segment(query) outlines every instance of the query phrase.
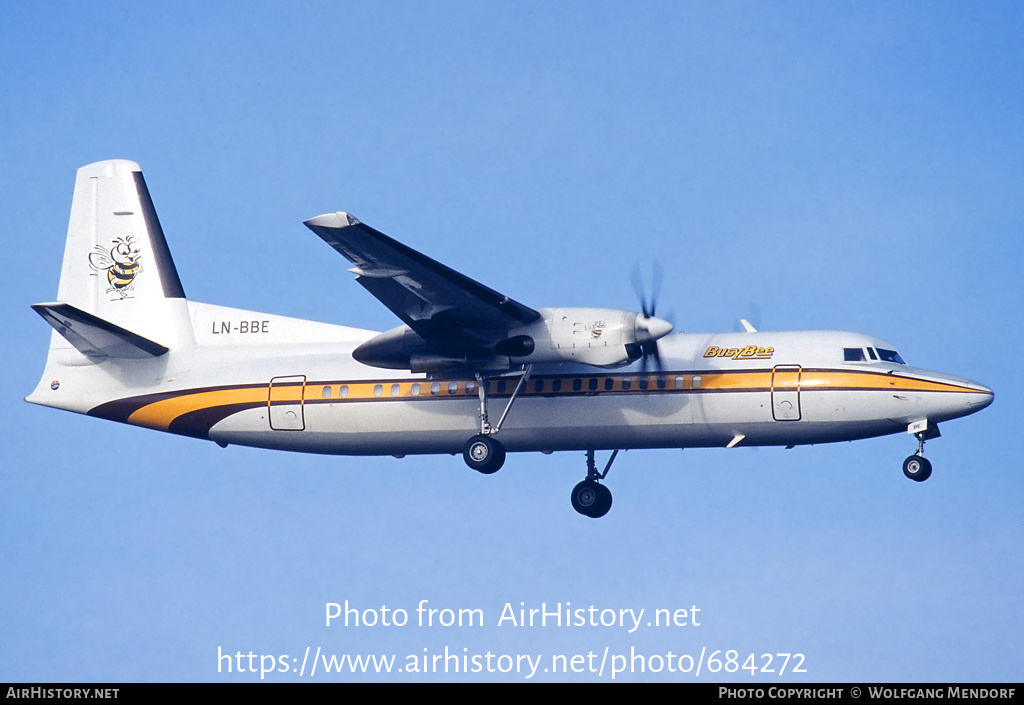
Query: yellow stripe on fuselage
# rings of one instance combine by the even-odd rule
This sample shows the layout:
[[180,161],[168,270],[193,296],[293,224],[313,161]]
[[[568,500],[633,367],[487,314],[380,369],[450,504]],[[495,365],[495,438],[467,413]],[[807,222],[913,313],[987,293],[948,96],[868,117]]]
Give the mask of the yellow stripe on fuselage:
[[155,429],[166,431],[174,420],[184,414],[203,409],[234,404],[268,402],[268,393],[266,384],[248,388],[185,392],[178,396],[151,403],[133,412],[127,419],[128,423]]
[[[772,370],[689,372],[653,374],[635,374],[538,376],[522,390],[522,397],[574,395],[597,396],[604,394],[629,395],[730,392],[735,391],[758,392],[783,387],[807,392],[831,390],[860,391],[915,391],[961,393],[980,393],[977,389],[957,384],[872,372],[802,369],[793,366],[773,374]],[[273,385],[271,394],[266,384],[240,388],[193,390],[184,390],[176,396],[149,403],[130,414],[127,423],[167,431],[174,420],[185,414],[211,408],[240,404],[270,404],[272,395],[273,402],[319,404],[398,400],[429,400],[476,397],[478,391],[465,380],[382,380],[310,381],[303,384]],[[488,395],[508,397],[514,385],[508,382],[505,393],[498,393],[498,380],[488,380]],[[322,397],[324,387],[331,387],[330,397]],[[544,386],[538,391],[532,382],[542,380]],[[596,389],[590,389],[589,381],[598,380]],[[560,381],[560,390],[553,390],[554,380]],[[580,389],[574,389],[574,380],[581,380]],[[610,390],[603,382],[608,379],[613,381]],[[624,379],[631,380],[628,389],[623,386]],[[440,385],[436,393],[430,388],[436,383]],[[644,389],[640,379],[649,382]],[[397,385],[397,394],[391,393]]]
[[866,372],[862,373],[832,370],[811,370],[801,370],[799,385],[801,389],[806,391],[829,389],[866,390],[926,391],[979,393],[978,389],[945,382],[938,382],[883,373]]

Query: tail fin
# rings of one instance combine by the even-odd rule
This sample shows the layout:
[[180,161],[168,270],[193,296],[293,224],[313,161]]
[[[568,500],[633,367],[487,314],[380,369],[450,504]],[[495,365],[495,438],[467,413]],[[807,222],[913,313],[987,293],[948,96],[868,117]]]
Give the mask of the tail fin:
[[[139,165],[129,161],[111,160],[88,165],[78,170],[56,304],[35,309],[70,342],[76,342],[43,311],[64,303],[98,320],[94,325],[116,329],[170,349],[193,340],[185,295]],[[65,342],[54,339],[53,347]],[[74,346],[84,353],[83,345]]]

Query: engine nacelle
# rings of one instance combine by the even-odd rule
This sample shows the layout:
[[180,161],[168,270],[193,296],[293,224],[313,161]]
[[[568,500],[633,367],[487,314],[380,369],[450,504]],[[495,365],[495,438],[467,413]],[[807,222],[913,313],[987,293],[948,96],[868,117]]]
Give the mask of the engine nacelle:
[[407,326],[403,325],[374,337],[358,346],[352,353],[354,359],[366,365],[388,369],[410,370],[415,373],[443,373],[455,370],[506,370],[510,368],[509,353],[525,353],[533,348],[533,341],[523,336],[509,339],[492,347],[477,347],[472,349],[449,351],[439,351]]
[[542,319],[524,328],[511,331],[514,335],[526,335],[534,340],[534,352],[515,362],[573,362],[601,367],[619,367],[635,361],[641,356],[641,345],[657,340],[672,330],[671,324],[660,319],[622,310],[590,308],[559,308],[555,309],[540,309]]
[[475,342],[464,350],[454,341],[446,341],[443,349],[426,341],[407,326],[401,326],[364,342],[353,351],[353,357],[362,364],[391,369],[406,369],[415,372],[440,373],[455,370],[489,370],[508,369],[514,364],[571,362],[608,368],[626,365],[640,358],[644,344],[652,343],[671,331],[672,324],[657,318],[623,310],[590,308],[540,309],[541,319],[531,324],[511,329],[498,340]]
[[354,359],[363,364],[389,369],[408,369],[412,355],[422,352],[427,352],[426,343],[407,326],[403,325],[374,337],[358,346],[352,353]]

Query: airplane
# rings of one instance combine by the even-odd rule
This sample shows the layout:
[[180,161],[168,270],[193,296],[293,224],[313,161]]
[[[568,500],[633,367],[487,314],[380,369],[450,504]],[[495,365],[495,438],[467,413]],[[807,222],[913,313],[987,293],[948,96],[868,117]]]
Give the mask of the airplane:
[[[893,345],[871,336],[841,331],[765,332],[744,321],[742,333],[672,333],[673,325],[655,315],[655,298],[641,294],[641,311],[570,307],[530,308],[339,212],[318,215],[304,224],[351,263],[355,280],[396,315],[402,324],[384,333],[196,302],[187,299],[139,165],[124,159],[82,166],[77,172],[57,300],[31,306],[53,327],[45,369],[28,402],[228,445],[341,455],[462,454],[467,466],[487,475],[500,469],[508,452],[585,451],[587,476],[572,488],[571,504],[581,515],[597,519],[609,511],[613,498],[604,481],[618,452],[627,449],[774,446],[790,447],[907,433],[917,438],[917,450],[902,464],[905,476],[920,483],[932,474],[923,444],[939,435],[938,424],[985,409],[994,399],[993,390],[965,378],[909,367]],[[612,451],[605,467],[598,472],[595,451]]]

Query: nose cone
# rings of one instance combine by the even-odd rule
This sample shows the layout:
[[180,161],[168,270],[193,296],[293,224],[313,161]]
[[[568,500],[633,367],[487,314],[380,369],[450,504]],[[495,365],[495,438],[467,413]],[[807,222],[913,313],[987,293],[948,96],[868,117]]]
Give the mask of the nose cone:
[[663,337],[672,331],[673,327],[671,323],[662,319],[651,316],[638,315],[636,319],[635,328],[635,337],[637,342],[643,343],[655,341]]
[[981,384],[973,383],[977,391],[969,403],[970,407],[969,413],[973,413],[989,406],[994,401],[994,392],[989,388]]
[[986,386],[965,378],[949,375],[931,373],[930,380],[935,383],[922,399],[923,406],[929,419],[937,421],[941,419],[951,419],[970,415],[985,408],[991,404],[994,398],[994,392]]
[[962,395],[963,399],[962,401],[965,414],[973,413],[989,406],[994,401],[994,392],[988,387],[972,380],[960,377],[947,376],[948,381],[961,387],[964,393]]

